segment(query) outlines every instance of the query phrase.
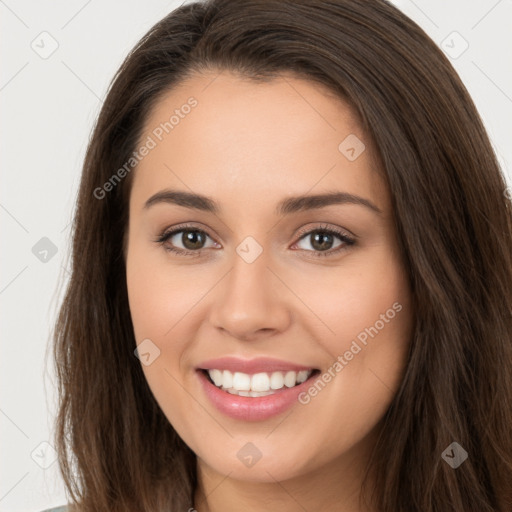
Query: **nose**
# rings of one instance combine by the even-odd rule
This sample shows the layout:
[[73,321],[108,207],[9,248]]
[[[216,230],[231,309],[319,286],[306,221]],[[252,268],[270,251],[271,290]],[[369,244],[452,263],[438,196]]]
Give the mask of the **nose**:
[[214,328],[222,331],[232,337],[244,341],[256,340],[274,335],[287,329],[291,321],[291,314],[289,300],[291,295],[274,270],[268,266],[268,262],[263,253],[253,262],[249,263],[237,255],[234,259],[233,267],[218,285],[211,309],[210,320]]

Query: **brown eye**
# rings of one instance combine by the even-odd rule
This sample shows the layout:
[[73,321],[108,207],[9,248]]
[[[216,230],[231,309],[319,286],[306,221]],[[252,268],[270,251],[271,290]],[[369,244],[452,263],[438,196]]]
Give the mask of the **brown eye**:
[[[331,228],[317,228],[302,234],[299,241],[296,245],[304,241],[309,241],[308,245],[312,248],[301,248],[307,252],[311,252],[316,256],[330,256],[340,252],[355,244],[355,240],[348,236],[344,233]],[[340,242],[336,245],[335,245],[337,238]]]
[[[164,246],[165,250],[179,254],[198,256],[204,248],[208,248],[205,245],[209,236],[205,231],[192,227],[184,227],[182,226],[171,231],[165,232],[156,240],[159,243]],[[212,240],[213,243],[210,247],[217,245]]]
[[316,232],[313,234],[311,234],[306,237],[311,239],[311,246],[316,250],[321,251],[325,251],[331,249],[335,241],[335,236],[329,233],[325,232]]
[[181,238],[177,239],[183,244],[185,249],[193,250],[197,250],[202,248],[202,246],[205,242],[206,234],[202,232],[195,230],[183,230],[177,233],[182,233]]

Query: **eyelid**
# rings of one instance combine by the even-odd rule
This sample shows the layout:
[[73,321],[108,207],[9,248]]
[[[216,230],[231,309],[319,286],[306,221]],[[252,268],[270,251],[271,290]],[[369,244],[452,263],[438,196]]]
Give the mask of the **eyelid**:
[[312,227],[309,225],[301,229],[296,236],[300,239],[305,235],[309,234],[315,231],[322,231],[333,232],[339,235],[342,235],[348,238],[356,239],[359,237],[354,234],[343,228],[332,226],[325,224],[318,226],[314,226]]
[[[295,245],[307,236],[315,232],[326,232],[338,237],[341,241],[342,245],[335,249],[330,249],[326,251],[313,251],[302,249],[298,250],[307,253],[314,253],[313,257],[334,256],[356,243],[357,236],[340,227],[331,227],[328,225],[303,227],[296,236],[296,240],[292,246]],[[165,247],[167,240],[178,233],[184,231],[195,231],[203,233],[209,237],[214,243],[218,244],[214,237],[211,236],[208,229],[189,223],[185,223],[164,229],[162,233],[154,241],[164,246],[165,250],[181,255],[185,256],[189,255],[195,257],[199,256],[206,251],[206,248],[195,250],[190,250],[178,248],[171,248]]]

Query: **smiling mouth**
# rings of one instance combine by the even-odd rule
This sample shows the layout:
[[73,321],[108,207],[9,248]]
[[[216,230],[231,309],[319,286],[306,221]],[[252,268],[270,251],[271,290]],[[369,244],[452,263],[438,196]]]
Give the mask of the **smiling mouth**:
[[232,372],[228,370],[212,369],[200,369],[210,383],[223,391],[235,395],[247,397],[258,397],[271,395],[281,392],[299,385],[313,378],[320,373],[320,370],[315,369],[296,371],[286,371],[262,372],[253,374],[249,374],[241,372]]

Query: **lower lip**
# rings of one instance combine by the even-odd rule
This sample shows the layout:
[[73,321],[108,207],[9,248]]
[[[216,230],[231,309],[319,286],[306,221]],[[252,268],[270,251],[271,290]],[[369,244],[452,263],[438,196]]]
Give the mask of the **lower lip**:
[[221,412],[235,419],[247,421],[261,421],[281,413],[290,408],[293,404],[298,402],[298,395],[309,387],[311,378],[316,376],[317,372],[313,373],[307,380],[300,384],[291,388],[287,388],[270,395],[259,397],[245,397],[232,394],[222,390],[210,382],[208,378],[203,371],[199,370],[197,372],[206,395],[217,409]]

